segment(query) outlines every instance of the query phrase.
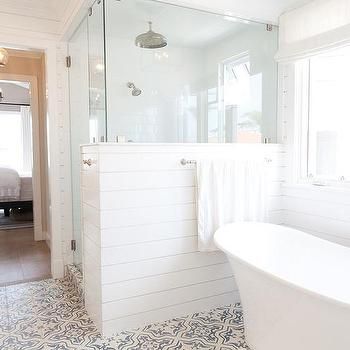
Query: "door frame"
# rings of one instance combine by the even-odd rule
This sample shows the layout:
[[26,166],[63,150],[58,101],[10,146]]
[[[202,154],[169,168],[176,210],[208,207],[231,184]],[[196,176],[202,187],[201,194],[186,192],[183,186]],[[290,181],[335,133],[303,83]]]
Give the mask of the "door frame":
[[21,75],[6,73],[0,73],[0,80],[27,82],[30,84],[30,103],[32,119],[32,146],[33,144],[32,153],[33,160],[32,179],[33,201],[34,236],[35,241],[45,240],[42,224],[42,201],[41,196],[42,192],[41,183],[41,170],[40,149],[41,137],[40,139],[39,106],[39,98],[37,77],[30,75]]

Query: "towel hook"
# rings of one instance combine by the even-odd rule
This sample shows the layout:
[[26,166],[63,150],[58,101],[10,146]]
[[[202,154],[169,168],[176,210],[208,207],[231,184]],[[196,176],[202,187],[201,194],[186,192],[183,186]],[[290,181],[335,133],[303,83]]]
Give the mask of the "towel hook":
[[83,163],[84,165],[88,165],[90,167],[91,166],[93,162],[92,159],[88,159],[86,161],[84,158]]

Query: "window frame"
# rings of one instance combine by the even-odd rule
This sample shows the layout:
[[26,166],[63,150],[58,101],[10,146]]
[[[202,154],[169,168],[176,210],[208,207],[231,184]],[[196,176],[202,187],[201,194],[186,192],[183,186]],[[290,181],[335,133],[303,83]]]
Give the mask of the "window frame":
[[[294,120],[295,126],[295,131],[294,139],[296,143],[296,153],[294,156],[294,162],[296,182],[302,185],[306,185],[306,184],[323,187],[348,188],[350,189],[350,177],[340,176],[337,178],[328,178],[324,176],[316,176],[310,172],[310,114],[311,110],[310,101],[311,75],[311,60],[315,55],[300,59],[294,62],[295,106],[295,116]],[[318,52],[317,55],[321,55],[326,52]]]

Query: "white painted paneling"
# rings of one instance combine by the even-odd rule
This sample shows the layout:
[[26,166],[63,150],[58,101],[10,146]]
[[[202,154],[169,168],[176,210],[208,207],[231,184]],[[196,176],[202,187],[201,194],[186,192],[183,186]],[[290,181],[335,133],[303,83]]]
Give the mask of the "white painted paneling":
[[325,187],[318,187],[310,185],[297,185],[293,186],[283,186],[283,195],[282,208],[284,212],[284,217],[283,224],[297,228],[333,242],[345,245],[350,246],[350,191],[345,189],[340,189]]
[[101,228],[122,227],[133,225],[143,225],[182,220],[191,220],[196,218],[195,204],[180,204],[182,205],[165,206],[149,207],[113,210],[107,210],[101,211]]
[[143,225],[142,230],[136,225],[124,227],[101,229],[101,243],[102,247],[115,246],[120,246],[152,241],[157,241],[174,238],[192,236],[197,233],[197,221],[193,219],[194,220],[188,220],[165,222],[154,224]]
[[233,278],[224,278],[196,284],[189,286],[177,288],[132,298],[128,298],[102,304],[102,320],[105,321],[114,319],[118,314],[118,317],[124,317],[142,312],[150,311],[161,308],[173,306],[182,303],[191,302],[189,301],[210,297],[219,294],[229,293],[236,289],[235,283]]
[[102,266],[118,264],[127,262],[138,261],[174,255],[190,253],[197,251],[197,236],[193,236],[191,237],[183,237],[174,239],[162,240],[160,241],[144,242],[137,244],[106,248],[102,248]]
[[138,296],[170,290],[176,288],[193,285],[200,283],[211,281],[215,275],[217,279],[232,277],[233,273],[230,264],[228,262],[194,269],[189,269],[166,274],[147,277],[140,279],[136,279],[105,285],[104,285],[102,293],[102,302],[110,302],[116,300],[135,297]]
[[220,264],[227,262],[226,256],[221,252],[214,252],[206,253],[194,252],[196,253],[183,254],[151,259],[152,260],[139,261],[115,265],[105,266],[102,267],[102,284],[108,284],[123,281],[144,278],[144,277],[162,275],[173,272],[182,271]]
[[101,191],[131,190],[135,190],[177,187],[194,187],[194,169],[183,169],[182,170],[164,171],[150,171],[136,172],[114,173],[101,173],[100,180],[100,185]]
[[[100,210],[124,209],[145,207],[162,206],[168,206],[178,204],[189,204],[194,202],[196,187],[177,187],[173,188],[167,187],[169,188],[153,189],[147,189],[140,191],[131,190],[100,192],[101,204]],[[91,204],[98,203],[93,197],[93,194],[88,196]]]
[[127,329],[133,329],[137,323],[141,327],[149,324],[149,320],[153,320],[153,322],[158,322],[184,316],[196,312],[199,310],[206,310],[209,304],[213,308],[231,304],[239,301],[239,295],[237,291],[228,293],[220,294],[206,298],[199,299],[175,305],[146,312],[139,313],[132,315],[103,322],[105,334],[112,334]]
[[281,208],[281,186],[285,178],[285,155],[281,147],[270,145],[212,145],[98,144],[83,147],[83,158],[98,159],[94,167],[82,169],[82,181],[84,224],[87,254],[84,259],[99,257],[91,251],[93,247],[99,250],[101,255],[97,265],[101,272],[100,276],[102,331],[107,335],[122,329],[140,326],[145,323],[150,323],[169,318],[226,304],[229,296],[235,297],[228,302],[236,302],[238,293],[227,258],[222,252],[202,253],[197,251],[195,165],[184,166],[179,163],[182,158],[197,160],[216,157],[238,159],[265,158],[273,160],[265,163],[270,175],[270,222],[282,223],[283,215]]

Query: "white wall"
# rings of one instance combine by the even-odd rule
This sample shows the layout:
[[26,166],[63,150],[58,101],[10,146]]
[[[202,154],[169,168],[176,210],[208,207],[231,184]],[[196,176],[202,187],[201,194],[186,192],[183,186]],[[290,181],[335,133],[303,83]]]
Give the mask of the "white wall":
[[197,252],[197,228],[195,202],[195,167],[180,165],[180,159],[199,159],[209,157],[254,158],[271,158],[272,162],[266,164],[269,170],[271,183],[270,202],[270,221],[278,224],[282,223],[280,186],[284,178],[284,151],[279,145],[183,145],[153,144],[147,145],[129,144],[100,144],[82,148],[82,158],[95,161],[91,167],[82,167],[82,182],[84,225],[84,266],[86,305],[88,312],[106,335],[122,330],[128,329],[239,301],[238,291],[232,276],[231,268],[222,252],[204,253]]
[[212,45],[204,50],[205,69],[206,87],[214,87],[218,84],[217,80],[218,68],[219,63],[229,58],[245,53],[249,53],[251,74],[254,75],[261,75],[262,82],[260,94],[262,119],[261,130],[263,137],[269,137],[272,144],[277,142],[277,79],[278,73],[277,66],[273,58],[277,51],[278,43],[278,29],[275,28],[270,32],[257,25],[251,25],[243,28],[233,36],[221,41],[217,45]]
[[[203,70],[203,59],[201,50],[188,48],[172,47],[160,50],[143,50],[135,46],[133,40],[117,38],[110,35],[107,42],[107,69],[108,139],[113,141],[117,135],[122,135],[135,142],[197,142],[197,132],[198,106],[191,105],[191,97],[195,99],[195,104],[199,104],[198,98],[199,84]],[[131,90],[126,86],[128,82],[132,82],[142,90],[142,94],[136,97],[131,95]],[[183,127],[184,123],[188,123],[187,127]]]
[[310,0],[252,0],[243,1],[237,0],[216,0],[215,2],[212,0],[164,0],[164,2],[204,9],[224,13],[230,13],[244,18],[265,21],[277,24],[278,22],[278,18],[283,12],[302,5],[310,1]]
[[[193,32],[187,36],[183,29],[178,35],[175,28],[170,28],[163,23],[165,33],[169,35],[169,45],[163,49],[155,50],[141,49],[135,46],[134,39],[145,27],[147,17],[140,6],[136,6],[135,14],[126,6],[119,8],[122,15],[117,11],[120,4],[115,4],[109,8],[112,13],[106,22],[106,68],[108,141],[114,141],[119,134],[135,142],[207,142],[208,138],[208,99],[207,95],[208,89],[216,88],[218,92],[221,84],[219,80],[219,66],[223,61],[243,53],[249,53],[251,72],[262,85],[258,88],[253,84],[248,87],[247,98],[255,92],[260,103],[258,107],[250,105],[248,112],[257,112],[262,114],[261,138],[268,137],[272,143],[276,141],[277,97],[277,66],[273,58],[277,50],[278,38],[278,31],[275,27],[271,32],[266,30],[264,25],[235,23],[194,12],[182,11],[174,12],[178,16],[183,15],[188,29],[201,32],[196,36]],[[131,90],[126,87],[127,82],[132,82],[143,91],[140,96],[132,96]],[[202,23],[205,19],[215,32],[211,33],[202,32]],[[126,33],[125,16],[129,16],[132,23],[132,34]],[[166,15],[171,18],[171,9],[162,8]],[[114,22],[115,16],[123,17],[122,21]],[[158,31],[163,26],[154,19]],[[227,125],[227,134],[234,134]],[[220,132],[225,127],[218,122]],[[217,108],[218,120],[220,107],[218,103]],[[159,12],[159,8],[154,7],[154,11]]]
[[[296,107],[298,101],[300,105],[300,91],[296,92],[297,84],[295,73],[294,60],[280,65],[280,99],[281,103],[279,115],[280,119],[281,135],[287,151],[287,184],[282,187],[283,198],[282,202],[283,216],[283,223],[288,226],[294,227],[334,242],[350,246],[350,193],[348,189],[342,188],[320,187],[309,184],[299,184],[297,170],[300,163],[299,149],[300,139],[300,133],[299,129],[301,124],[299,117],[301,113]],[[343,20],[335,23],[332,18],[328,23],[328,16],[319,16],[327,7],[329,13],[334,11],[339,14],[335,5],[344,6],[344,1],[316,1],[307,6],[283,15],[282,35],[281,39],[284,43],[296,41],[299,45],[305,38],[316,33],[319,34],[330,26],[336,27],[343,24]],[[304,45],[300,45],[296,52],[302,56],[305,52],[302,51]],[[327,37],[333,30],[321,33]],[[322,29],[318,26],[325,21],[327,23]],[[346,11],[339,17],[345,19]],[[302,31],[304,24],[307,31]],[[318,43],[314,39],[313,43]]]
[[305,5],[294,10],[284,13],[280,18],[279,52],[275,57],[280,61],[289,61],[321,51],[342,45],[348,45],[350,42],[350,13],[348,0],[314,0]]
[[321,238],[350,247],[350,190],[322,188],[310,185],[288,186],[283,186],[283,195],[282,208],[284,212],[284,217],[283,221],[285,225],[296,228],[314,235]]

